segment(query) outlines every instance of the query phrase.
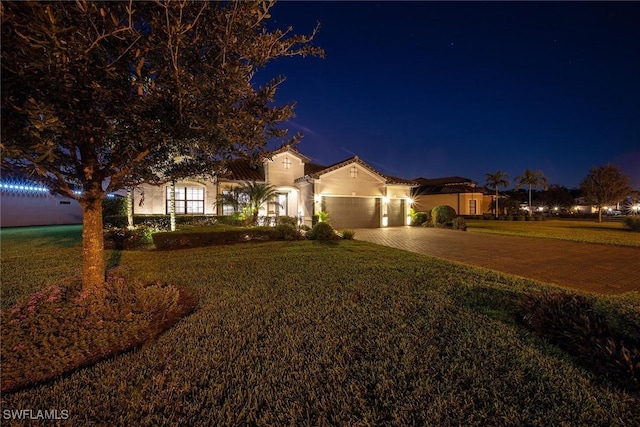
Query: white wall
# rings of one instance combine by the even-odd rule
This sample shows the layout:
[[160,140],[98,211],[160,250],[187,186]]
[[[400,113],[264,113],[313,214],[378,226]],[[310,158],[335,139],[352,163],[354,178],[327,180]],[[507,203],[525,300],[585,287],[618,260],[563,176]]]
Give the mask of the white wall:
[[75,200],[58,196],[50,195],[13,194],[3,192],[0,197],[0,227],[28,226],[43,225],[78,224],[82,223],[82,210],[79,204]]

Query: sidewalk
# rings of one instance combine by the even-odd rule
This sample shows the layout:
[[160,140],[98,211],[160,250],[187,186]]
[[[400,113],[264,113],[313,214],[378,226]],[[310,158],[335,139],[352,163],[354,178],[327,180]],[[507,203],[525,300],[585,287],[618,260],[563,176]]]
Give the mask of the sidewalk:
[[632,291],[640,291],[640,248],[611,246],[542,238],[535,238],[467,232],[419,227],[394,227],[374,229],[356,229],[355,239],[393,247],[409,251],[500,271],[545,282],[601,294],[616,294]]

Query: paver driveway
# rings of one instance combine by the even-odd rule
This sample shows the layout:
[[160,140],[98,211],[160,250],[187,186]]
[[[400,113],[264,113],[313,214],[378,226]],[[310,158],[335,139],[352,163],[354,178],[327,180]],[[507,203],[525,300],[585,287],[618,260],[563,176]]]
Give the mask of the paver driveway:
[[622,293],[629,291],[640,291],[640,248],[632,247],[620,247],[542,238],[536,238],[456,231],[419,227],[394,227],[373,229],[356,229],[355,239],[397,248],[418,253],[483,267],[563,286],[604,294]]

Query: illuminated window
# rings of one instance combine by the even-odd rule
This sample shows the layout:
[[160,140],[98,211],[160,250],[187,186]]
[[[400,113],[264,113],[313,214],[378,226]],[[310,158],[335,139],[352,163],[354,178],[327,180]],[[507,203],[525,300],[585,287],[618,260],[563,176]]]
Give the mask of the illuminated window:
[[[204,187],[175,187],[175,202],[176,214],[204,214]],[[166,197],[167,203],[166,207],[167,211],[167,214],[170,213],[170,194],[171,188],[167,187]]]
[[358,170],[355,166],[352,166],[350,170],[351,179],[352,178],[357,178]]
[[284,170],[285,169],[289,169],[291,165],[291,162],[289,158],[287,157],[285,157],[283,161]]
[[476,213],[476,200],[469,200],[469,215],[475,215]]

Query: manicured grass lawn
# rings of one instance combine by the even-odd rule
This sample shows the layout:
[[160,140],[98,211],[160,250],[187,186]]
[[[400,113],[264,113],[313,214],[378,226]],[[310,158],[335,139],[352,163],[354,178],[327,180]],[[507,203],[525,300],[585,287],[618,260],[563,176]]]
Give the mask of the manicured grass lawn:
[[[2,396],[2,409],[67,409],[73,425],[557,425],[637,425],[640,421],[640,396],[624,391],[579,367],[567,354],[524,329],[513,319],[521,293],[542,288],[541,284],[358,241],[327,244],[304,241],[249,244],[168,251],[131,251],[106,253],[112,264],[120,264],[130,277],[181,285],[197,294],[201,301],[196,311],[149,345],[40,387]],[[80,265],[79,228],[36,234],[29,230],[2,230],[3,308],[43,286],[48,281],[77,273]],[[601,297],[604,303],[638,305],[637,295]]]
[[503,234],[533,237],[550,238],[602,244],[640,247],[640,233],[633,232],[625,228],[621,222],[607,222],[599,223],[594,221],[576,220],[551,219],[546,221],[508,221],[486,220],[467,220],[468,231],[475,232]]

